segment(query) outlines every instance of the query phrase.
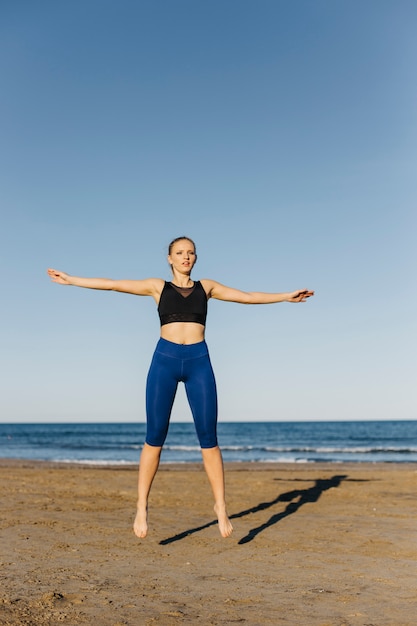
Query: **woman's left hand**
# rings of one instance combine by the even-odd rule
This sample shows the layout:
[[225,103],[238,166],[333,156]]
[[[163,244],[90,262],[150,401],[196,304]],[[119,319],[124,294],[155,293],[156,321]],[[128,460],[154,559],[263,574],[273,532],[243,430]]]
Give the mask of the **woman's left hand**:
[[314,295],[314,291],[304,290],[299,290],[293,292],[289,294],[288,302],[304,302],[310,297]]

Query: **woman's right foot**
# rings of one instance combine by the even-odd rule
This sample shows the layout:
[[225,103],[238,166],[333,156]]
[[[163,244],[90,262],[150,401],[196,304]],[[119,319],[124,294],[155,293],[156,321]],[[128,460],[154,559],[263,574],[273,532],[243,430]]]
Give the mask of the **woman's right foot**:
[[139,538],[146,538],[148,529],[147,520],[147,510],[138,508],[137,511],[133,526],[134,534]]

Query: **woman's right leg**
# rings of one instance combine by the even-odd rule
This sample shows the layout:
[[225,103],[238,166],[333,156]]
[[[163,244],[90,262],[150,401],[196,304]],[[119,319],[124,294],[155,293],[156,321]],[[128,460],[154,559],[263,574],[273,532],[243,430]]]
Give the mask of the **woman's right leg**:
[[147,428],[146,441],[143,447],[140,459],[138,481],[138,493],[137,512],[133,527],[135,534],[140,538],[146,537],[148,528],[147,521],[147,507],[150,490],[159,465],[161,452],[168,430],[170,416],[177,388],[178,380],[174,366],[174,359],[168,359],[155,352],[148,375],[146,394]]
[[147,513],[148,499],[151,487],[158,468],[162,447],[155,446],[151,446],[145,443],[143,447],[140,459],[138,482],[138,492],[137,511],[133,528],[137,537],[142,538],[146,537],[148,528],[147,521]]
[[138,482],[138,492],[137,511],[133,527],[137,537],[142,538],[146,537],[148,528],[147,521],[147,509],[148,499],[153,480],[156,474],[159,464],[162,447],[152,446],[145,443],[143,447],[140,459]]

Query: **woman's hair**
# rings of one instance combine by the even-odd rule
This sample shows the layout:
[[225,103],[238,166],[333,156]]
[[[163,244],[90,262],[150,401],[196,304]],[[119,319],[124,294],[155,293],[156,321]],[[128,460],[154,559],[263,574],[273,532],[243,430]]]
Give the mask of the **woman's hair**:
[[172,249],[174,245],[174,244],[182,240],[186,240],[190,242],[194,247],[194,251],[196,252],[196,247],[194,241],[190,238],[186,236],[180,236],[182,237],[178,237],[172,240],[168,247],[168,254],[171,255]]

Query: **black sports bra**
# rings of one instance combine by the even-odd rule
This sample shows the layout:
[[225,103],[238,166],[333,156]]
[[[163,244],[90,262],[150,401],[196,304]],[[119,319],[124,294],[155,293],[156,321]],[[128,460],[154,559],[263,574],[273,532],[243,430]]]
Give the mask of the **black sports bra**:
[[178,322],[193,322],[201,324],[205,327],[207,312],[207,296],[200,281],[196,281],[192,287],[188,288],[179,287],[170,282],[166,281],[161,294],[158,309],[161,326],[171,323]]

